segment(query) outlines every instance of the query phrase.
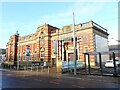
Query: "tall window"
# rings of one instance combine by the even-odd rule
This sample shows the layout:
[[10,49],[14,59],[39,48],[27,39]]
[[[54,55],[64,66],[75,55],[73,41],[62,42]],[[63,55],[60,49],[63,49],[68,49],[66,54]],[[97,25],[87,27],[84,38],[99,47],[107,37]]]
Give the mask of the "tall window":
[[28,45],[26,45],[26,55],[29,56],[30,52],[30,46]]
[[88,39],[87,35],[83,35],[85,36],[82,36],[82,42],[84,43],[88,43]]
[[32,60],[32,57],[30,52],[29,55],[29,60]]
[[44,45],[44,39],[42,37],[41,41],[41,45]]
[[34,56],[34,60],[37,60],[37,53],[35,51]]
[[20,62],[20,54],[18,54],[18,59]]
[[84,47],[84,53],[89,52],[88,47]]
[[43,50],[41,53],[41,58],[44,58],[44,54],[45,54]]
[[57,53],[57,44],[58,44],[56,40],[54,40],[53,43],[54,53]]
[[25,53],[23,53],[22,60],[25,60]]

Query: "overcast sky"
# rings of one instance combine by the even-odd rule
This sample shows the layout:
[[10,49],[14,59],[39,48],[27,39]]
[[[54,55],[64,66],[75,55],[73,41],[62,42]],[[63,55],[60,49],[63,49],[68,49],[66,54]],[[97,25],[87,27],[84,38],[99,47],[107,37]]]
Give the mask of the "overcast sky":
[[16,2],[10,1],[12,2],[7,2],[7,0],[6,0],[0,3],[0,10],[2,14],[0,14],[1,15],[0,18],[2,20],[0,30],[0,48],[6,48],[6,45],[9,40],[10,36],[16,33],[16,31],[18,31],[21,37],[22,36],[37,32],[36,31],[36,28],[40,25],[46,23],[50,24],[57,27],[61,28],[66,25],[71,24],[72,24],[72,14],[74,11],[75,15],[75,23],[77,24],[86,22],[92,20],[98,24],[102,26],[108,30],[109,35],[109,39],[110,43],[108,44],[116,44],[115,40],[118,39],[118,0],[114,1],[116,0],[107,0],[106,2],[102,0],[101,2],[87,2],[87,0],[79,2],[51,2],[40,2],[36,1],[32,2]]

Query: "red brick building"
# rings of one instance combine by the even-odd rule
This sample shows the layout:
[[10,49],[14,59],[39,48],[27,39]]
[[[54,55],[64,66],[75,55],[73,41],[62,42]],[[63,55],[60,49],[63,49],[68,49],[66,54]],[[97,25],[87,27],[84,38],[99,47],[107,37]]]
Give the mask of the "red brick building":
[[[48,24],[45,24],[38,27],[35,33],[20,37],[18,33],[15,33],[17,34],[11,36],[8,43],[7,44],[7,49],[6,47],[7,53],[7,60],[8,64],[17,64],[19,60],[20,65],[21,64],[26,63],[26,61],[29,62],[41,62],[39,61],[48,62],[54,66],[61,66],[61,62],[63,61],[67,61],[69,57],[69,60],[73,60],[73,55],[74,57],[73,51],[74,53],[73,41],[72,36],[73,38],[73,29],[72,31],[73,26],[71,25],[64,26],[62,29],[52,26]],[[108,48],[107,43],[108,35],[107,30],[92,21],[90,21],[88,22],[75,25],[76,37],[77,51],[76,49],[77,55],[77,60],[84,60],[84,55],[81,53],[88,52],[92,52],[96,51],[98,47],[96,46],[97,38],[98,37],[105,39],[102,43],[106,43],[104,49],[107,48]],[[94,65],[95,65],[96,56],[90,56],[91,63]],[[26,56],[26,46],[29,46],[30,50],[29,52],[29,56]]]

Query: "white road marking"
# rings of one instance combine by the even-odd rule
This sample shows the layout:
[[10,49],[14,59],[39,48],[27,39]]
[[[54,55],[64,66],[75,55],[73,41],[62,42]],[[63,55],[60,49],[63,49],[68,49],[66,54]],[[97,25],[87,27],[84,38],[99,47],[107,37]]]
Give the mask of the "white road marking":
[[50,83],[57,84],[57,85],[61,83],[51,81]]
[[76,85],[72,85],[72,86],[80,88],[86,88],[81,86]]

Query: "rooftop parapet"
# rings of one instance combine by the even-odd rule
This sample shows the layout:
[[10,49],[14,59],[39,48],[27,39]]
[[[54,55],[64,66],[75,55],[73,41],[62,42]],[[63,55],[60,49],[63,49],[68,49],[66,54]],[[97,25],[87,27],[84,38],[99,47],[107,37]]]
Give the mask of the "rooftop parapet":
[[75,25],[76,30],[81,29],[93,27],[94,28],[99,29],[105,32],[107,32],[107,29],[104,28],[96,23],[92,21],[88,21],[90,22],[82,23]]
[[[96,23],[92,21],[89,21],[89,22],[77,24],[75,26],[75,31],[77,31],[89,28],[95,28],[93,29],[98,30],[103,33],[107,34],[107,29],[104,28]],[[72,27],[73,29],[72,23],[71,25],[67,25],[65,26],[61,29],[59,29],[59,33],[63,33],[72,32]],[[53,34],[57,33],[56,30],[52,32],[52,34],[55,33]]]

